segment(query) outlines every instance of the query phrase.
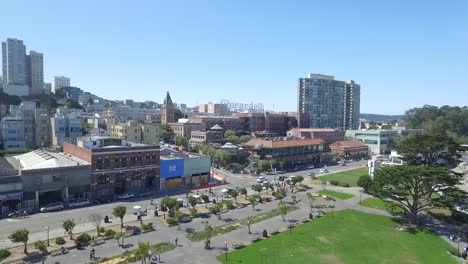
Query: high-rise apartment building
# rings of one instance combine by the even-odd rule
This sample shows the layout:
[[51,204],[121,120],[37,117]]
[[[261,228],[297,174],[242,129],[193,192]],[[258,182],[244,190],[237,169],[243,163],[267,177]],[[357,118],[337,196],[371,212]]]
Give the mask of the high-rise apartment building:
[[33,51],[31,51],[29,57],[29,68],[30,88],[29,93],[32,94],[41,94],[44,90],[44,82],[43,59],[43,55],[44,54]]
[[360,95],[360,86],[353,81],[343,81],[335,80],[333,76],[318,74],[309,74],[308,78],[300,78],[298,84],[298,112],[308,115],[309,121],[309,127],[314,128],[336,128],[344,130],[349,129],[357,129],[359,125]]
[[69,87],[71,84],[70,78],[62,76],[54,76],[51,82],[51,87],[52,93],[55,93],[57,89],[61,88],[62,87]]
[[26,48],[22,40],[9,38],[4,42],[2,42],[2,61],[3,83],[3,91],[11,95],[24,96],[29,94],[29,78],[28,80],[29,73],[28,64],[29,66],[28,57],[26,54]]
[[226,104],[221,104],[209,103],[207,104],[200,104],[199,106],[199,110],[198,110],[200,114],[207,114],[217,116],[226,116],[230,113]]

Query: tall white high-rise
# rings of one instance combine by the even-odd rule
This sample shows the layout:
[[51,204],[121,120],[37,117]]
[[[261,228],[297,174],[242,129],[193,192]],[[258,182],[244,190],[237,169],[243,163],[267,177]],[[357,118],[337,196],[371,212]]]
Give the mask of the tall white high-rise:
[[2,56],[3,78],[3,91],[11,95],[24,96],[29,94],[29,80],[28,57],[26,54],[26,48],[22,40],[15,39],[11,38],[7,38],[6,42],[2,42]]
[[29,56],[30,60],[29,67],[30,65],[30,71],[29,75],[30,81],[30,89],[29,93],[32,94],[41,94],[44,90],[44,82],[43,61],[43,55],[44,54],[33,51],[31,51]]
[[62,76],[56,76],[54,77],[53,78],[51,84],[52,93],[55,93],[57,89],[59,89],[62,87],[69,87],[71,82],[70,83],[70,78]]

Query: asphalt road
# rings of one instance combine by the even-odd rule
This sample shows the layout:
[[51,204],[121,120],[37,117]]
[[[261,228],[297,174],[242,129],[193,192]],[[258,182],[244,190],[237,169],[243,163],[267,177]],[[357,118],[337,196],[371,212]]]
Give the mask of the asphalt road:
[[[9,243],[8,235],[10,235],[12,231],[25,228],[31,233],[43,233],[44,240],[46,236],[46,225],[51,231],[50,236],[54,237],[58,235],[63,235],[62,223],[67,219],[73,219],[77,225],[89,223],[88,217],[90,214],[97,213],[101,214],[102,216],[107,215],[112,218],[112,208],[119,204],[126,205],[128,214],[125,218],[127,221],[137,219],[133,214],[133,206],[138,205],[146,207],[150,210],[154,208],[150,204],[151,197],[143,199],[138,199],[116,202],[108,204],[98,205],[82,208],[73,209],[56,212],[40,213],[29,216],[23,219],[4,219],[0,220],[0,244]],[[237,174],[222,171],[221,173],[227,178],[228,183],[220,186],[214,187],[213,191],[218,192],[224,188],[246,187],[248,189],[252,184],[256,184],[257,176]],[[361,167],[365,167],[366,161],[358,161],[356,162],[348,163],[347,166],[331,166],[327,168],[331,173]],[[320,177],[319,169],[308,170],[274,175],[263,175],[270,180],[276,179],[280,175],[290,176],[300,174],[306,176],[308,172],[313,172]],[[184,192],[177,193],[168,193],[171,197],[178,198],[182,198],[186,196]],[[153,197],[155,204],[159,204],[160,199],[165,196]],[[203,193],[204,189],[198,192]],[[190,193],[196,193],[195,190]]]

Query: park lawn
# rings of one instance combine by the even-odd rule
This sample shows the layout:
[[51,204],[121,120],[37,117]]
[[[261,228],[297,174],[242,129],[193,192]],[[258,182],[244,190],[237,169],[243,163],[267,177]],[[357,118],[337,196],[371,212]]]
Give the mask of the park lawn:
[[[362,200],[360,205],[367,207],[372,208],[383,210],[387,210],[387,206],[388,206],[385,202],[377,198],[369,198],[364,200]],[[394,201],[393,203],[393,212],[396,213],[402,213],[403,211],[403,209],[397,205]]]
[[329,190],[323,190],[319,191],[319,194],[324,195],[331,196],[342,200],[346,200],[351,198],[354,197],[353,195],[346,193]]
[[423,264],[458,263],[455,259],[451,257],[447,251],[452,248],[446,241],[427,230],[420,231],[416,233],[403,232],[394,229],[396,223],[389,217],[368,214],[352,210],[343,210],[330,214],[292,229],[291,234],[287,231],[258,242],[253,243],[247,247],[228,253],[228,258],[226,262],[224,255],[219,255],[217,259],[224,263],[260,264],[264,263],[275,264],[293,263],[322,264],[328,263],[337,264],[345,263],[350,264],[375,263]]
[[347,183],[352,187],[357,187],[357,182],[360,176],[364,175],[368,175],[368,169],[366,168],[356,168],[358,169],[354,169],[335,173],[327,174],[329,175],[320,176],[316,179],[318,179],[323,182],[329,182],[333,180],[335,180],[341,183]]

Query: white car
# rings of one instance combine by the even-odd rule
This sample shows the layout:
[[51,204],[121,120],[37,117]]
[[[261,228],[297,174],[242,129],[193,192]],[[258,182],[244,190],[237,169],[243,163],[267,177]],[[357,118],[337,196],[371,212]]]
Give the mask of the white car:
[[267,180],[265,177],[261,176],[257,178],[257,182],[259,183],[263,183],[264,181],[268,181]]
[[121,200],[133,198],[134,196],[134,194],[132,193],[124,193],[120,195],[119,194],[118,199],[119,199]]
[[319,172],[322,173],[328,173],[329,172],[328,169],[320,169]]
[[81,199],[73,201],[72,200],[69,204],[69,207],[72,208],[74,208],[84,206],[89,206],[89,200],[87,199]]
[[59,202],[54,202],[56,203],[51,203],[40,209],[40,212],[44,213],[46,212],[62,210],[64,209],[64,207],[63,203]]

